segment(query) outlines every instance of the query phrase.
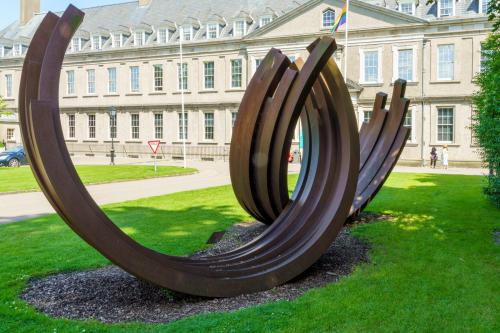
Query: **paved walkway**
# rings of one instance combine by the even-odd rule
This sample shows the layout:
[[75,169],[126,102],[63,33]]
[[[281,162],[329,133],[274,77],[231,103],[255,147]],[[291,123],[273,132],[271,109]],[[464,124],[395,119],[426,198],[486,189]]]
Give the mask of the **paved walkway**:
[[[90,193],[96,202],[101,205],[126,201],[155,196],[228,184],[230,183],[228,162],[198,162],[190,161],[187,166],[199,169],[199,173],[183,176],[169,177],[87,186]],[[55,212],[41,192],[30,192],[15,194],[0,194],[0,224],[10,223]],[[453,168],[448,170],[412,167],[396,167],[394,172],[433,173],[479,175],[487,174],[487,170],[481,169]],[[81,160],[74,158],[75,164],[106,164],[110,161],[105,158],[100,158]],[[142,161],[131,159],[117,159],[117,164],[152,164],[152,161]],[[182,162],[164,161],[158,165],[182,165]],[[299,172],[300,166],[295,164],[290,166],[290,172]]]

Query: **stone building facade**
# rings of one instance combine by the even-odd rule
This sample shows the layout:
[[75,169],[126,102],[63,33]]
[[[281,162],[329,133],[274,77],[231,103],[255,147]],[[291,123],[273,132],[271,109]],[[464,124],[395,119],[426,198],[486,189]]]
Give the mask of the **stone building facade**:
[[[338,0],[280,1],[261,0],[233,1],[229,7],[225,1],[202,1],[143,0],[134,2],[84,9],[86,17],[68,49],[60,82],[61,121],[70,151],[74,154],[92,156],[109,154],[112,140],[118,156],[149,157],[148,140],[161,140],[160,157],[168,159],[181,159],[184,140],[189,158],[212,160],[227,158],[234,120],[246,86],[260,61],[271,47],[279,48],[292,59],[307,57],[306,46],[319,36],[331,35],[330,28],[344,3]],[[438,0],[429,5],[417,0],[350,0],[349,37],[346,48],[343,26],[336,34],[338,49],[334,58],[343,69],[344,52],[348,52],[347,79],[354,107],[360,124],[369,120],[375,95],[380,90],[392,94],[392,82],[401,77],[408,81],[407,94],[412,103],[405,125],[412,128],[412,133],[401,159],[402,163],[419,165],[427,160],[431,147],[449,146],[451,165],[479,165],[479,157],[470,128],[473,109],[470,99],[475,90],[474,78],[481,68],[481,45],[492,28],[484,13],[488,0]],[[0,91],[10,110],[15,111],[23,57],[30,38],[45,14],[41,13],[30,16],[28,20],[15,22],[0,32]],[[10,122],[0,132],[0,136],[11,127],[8,143],[20,142],[19,129]],[[180,35],[183,40],[183,61],[181,66],[179,50]],[[117,107],[116,119],[109,114],[110,107]],[[180,111],[182,94],[185,100],[185,114]],[[299,128],[293,145],[298,148]],[[21,0],[25,5],[31,0]]]

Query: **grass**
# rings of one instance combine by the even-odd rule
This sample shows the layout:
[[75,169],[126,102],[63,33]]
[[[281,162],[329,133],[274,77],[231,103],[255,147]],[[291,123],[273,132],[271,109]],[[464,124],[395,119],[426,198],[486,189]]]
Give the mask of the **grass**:
[[[158,166],[156,175],[152,166],[122,165],[108,166],[110,165],[77,165],[76,169],[84,184],[93,184],[108,183],[112,182],[152,178],[157,176],[160,177],[195,173],[196,169],[178,167],[172,166]],[[32,172],[29,167],[13,168],[6,168],[0,167],[0,193],[30,191],[39,190],[38,184],[34,178]]]
[[[78,238],[56,215],[0,226],[0,332],[305,332],[499,332],[500,246],[493,241],[492,231],[500,227],[500,211],[492,207],[481,193],[482,178],[471,176],[412,174],[393,174],[368,210],[393,214],[393,220],[355,227],[353,233],[371,242],[371,262],[358,267],[353,274],[337,283],[313,290],[296,300],[275,302],[234,312],[202,315],[163,325],[135,323],[107,325],[92,321],[76,321],[53,319],[38,313],[17,297],[29,279],[59,272],[87,269],[109,265],[108,261]],[[105,210],[121,228],[145,245],[166,253],[179,255],[191,253],[203,247],[212,232],[249,218],[238,205],[229,186],[225,186],[106,206]]]

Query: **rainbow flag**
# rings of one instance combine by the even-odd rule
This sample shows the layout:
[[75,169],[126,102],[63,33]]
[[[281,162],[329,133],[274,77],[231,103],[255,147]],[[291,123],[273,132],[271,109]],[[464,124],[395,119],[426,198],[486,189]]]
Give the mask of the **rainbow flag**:
[[338,17],[334,25],[331,30],[331,32],[335,32],[338,31],[339,28],[346,23],[347,15],[347,2],[343,7],[341,13]]

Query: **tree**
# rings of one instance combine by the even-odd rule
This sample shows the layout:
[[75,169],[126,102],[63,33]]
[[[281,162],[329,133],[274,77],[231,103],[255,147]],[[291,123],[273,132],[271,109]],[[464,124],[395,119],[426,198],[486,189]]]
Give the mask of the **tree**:
[[481,153],[483,161],[488,167],[490,171],[488,178],[488,184],[484,191],[490,198],[496,206],[500,208],[500,35],[499,31],[500,27],[500,1],[492,1],[488,11],[489,20],[493,22],[493,30],[492,32],[482,47],[482,54],[483,60],[481,72],[477,76],[477,82],[479,86],[479,90],[472,99],[476,109],[476,112],[473,118],[473,130],[481,148]]

